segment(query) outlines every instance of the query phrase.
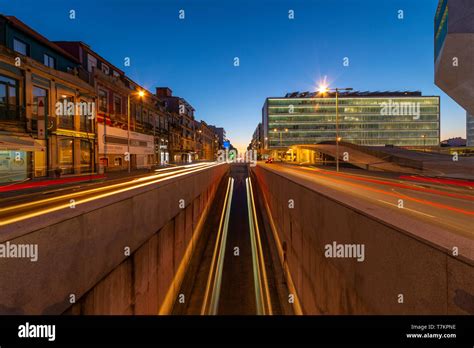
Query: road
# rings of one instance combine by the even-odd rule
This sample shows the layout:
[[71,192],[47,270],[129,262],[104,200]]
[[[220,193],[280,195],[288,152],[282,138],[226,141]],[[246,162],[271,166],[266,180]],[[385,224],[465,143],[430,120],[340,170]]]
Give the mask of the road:
[[[263,223],[264,215],[259,208],[253,183],[249,176],[248,166],[240,164],[231,165],[229,178],[226,184],[225,195],[218,195],[212,211],[204,225],[210,232],[207,238],[205,249],[197,260],[196,274],[188,273],[180,293],[189,293],[189,300],[185,309],[177,300],[173,313],[177,314],[226,315],[262,315],[283,314],[283,307],[280,303],[282,298],[287,298],[288,291],[281,277],[274,276],[277,271],[281,276],[282,272],[279,265],[272,262],[272,246],[269,240],[268,227]],[[192,283],[190,291],[188,283]]]
[[100,199],[119,193],[158,183],[167,180],[205,169],[219,164],[209,162],[156,170],[150,174],[137,177],[130,177],[115,181],[107,181],[99,183],[56,190],[48,190],[44,192],[22,195],[15,197],[11,197],[0,200],[0,227],[17,222],[29,219],[29,218],[69,208],[74,208],[81,204]]
[[471,187],[452,187],[445,185],[425,184],[378,172],[370,172],[345,169],[338,173],[332,170],[315,167],[305,167],[278,163],[268,164],[259,162],[259,166],[264,166],[280,173],[309,180],[314,184],[337,191],[358,199],[368,201],[384,208],[394,210],[401,214],[406,214],[428,223],[436,225],[474,240],[474,193]]

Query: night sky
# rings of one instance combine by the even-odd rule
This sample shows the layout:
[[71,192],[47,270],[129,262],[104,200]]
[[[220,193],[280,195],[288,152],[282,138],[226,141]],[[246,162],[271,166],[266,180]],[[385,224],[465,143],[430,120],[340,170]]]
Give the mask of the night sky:
[[[425,95],[441,95],[441,139],[457,136],[465,137],[465,111],[434,85],[433,32],[437,0],[274,0],[219,0],[118,0],[94,1],[90,0],[58,1],[17,0],[11,1],[0,0],[0,13],[14,15],[51,40],[83,41],[105,58],[123,70],[134,80],[151,91],[157,86],[169,86],[176,95],[184,97],[196,108],[196,118],[224,127],[233,144],[240,149],[246,147],[257,124],[261,119],[261,109],[266,97],[284,96],[287,92],[312,90],[326,77],[331,87],[351,87],[359,91],[420,90]],[[124,67],[124,57],[131,57],[131,67]],[[69,10],[76,10],[76,20],[69,19]],[[178,19],[180,9],[185,11],[185,20]],[[295,19],[288,19],[288,10],[294,10]],[[349,58],[349,67],[343,67],[344,56]],[[404,19],[398,19],[398,10],[404,10]],[[234,67],[234,57],[240,58],[240,66]]]

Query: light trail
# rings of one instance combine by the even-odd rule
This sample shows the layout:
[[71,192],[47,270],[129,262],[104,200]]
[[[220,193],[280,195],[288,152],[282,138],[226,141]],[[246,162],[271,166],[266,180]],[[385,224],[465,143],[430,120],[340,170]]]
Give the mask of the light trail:
[[[271,315],[273,314],[269,289],[268,284],[268,280],[266,271],[260,232],[259,230],[251,179],[247,177],[246,181],[249,222],[249,228],[252,252],[252,262],[254,273],[254,280],[257,309],[257,314],[266,314]],[[262,285],[263,283],[264,293],[262,290]]]
[[201,311],[201,315],[205,315],[208,314],[213,315],[217,314],[220,291],[225,250],[227,235],[233,192],[234,178],[229,178],[220,221],[218,229],[218,233],[211,263],[208,279],[207,281],[205,294]]
[[465,200],[469,200],[474,201],[474,196],[470,195],[465,195],[447,192],[442,191],[418,186],[413,184],[408,185],[403,183],[387,181],[388,180],[375,179],[364,176],[358,175],[349,174],[345,173],[320,170],[314,170],[312,171],[322,174],[328,174],[336,176],[344,177],[355,180],[359,181],[363,181],[377,184],[382,185],[386,185],[405,189],[435,194]]
[[[54,197],[33,202],[16,205],[9,207],[0,209],[0,216],[10,211],[16,211],[30,207],[41,206],[64,200],[68,201],[48,208],[44,208],[7,218],[0,221],[0,226],[4,226],[13,223],[17,222],[63,209],[72,207],[70,201],[74,196],[78,199],[73,202],[75,206],[117,194],[147,186],[203,170],[220,164],[211,164],[200,167],[188,169],[178,170],[171,173],[153,175],[149,177],[136,179],[123,183],[115,184],[65,195]],[[99,193],[90,197],[80,199],[78,197],[88,195],[93,193]],[[101,191],[111,191],[100,194]],[[128,185],[132,186],[124,187]]]
[[[109,190],[115,188],[123,187],[134,183],[154,180],[154,179],[188,171],[188,169],[186,168],[181,170],[175,170],[170,173],[160,174],[154,174],[144,177],[138,178],[134,178],[128,181],[120,183],[103,186],[97,188],[89,189],[81,191],[39,200],[34,201],[27,203],[19,204],[4,208],[0,208],[0,214],[4,213],[8,211],[21,209],[37,205],[43,205],[47,203],[51,203],[65,199],[69,199],[83,195]],[[204,165],[201,167],[209,167],[213,165]]]
[[265,195],[262,191],[261,197],[262,196],[266,211],[270,224],[271,229],[278,252],[278,254],[288,286],[289,291],[294,297],[294,301],[293,305],[294,314],[299,315],[304,315],[294,282],[284,255],[285,255],[279,235],[278,230],[275,223],[269,206]]
[[363,190],[375,192],[394,197],[401,198],[408,200],[413,201],[426,206],[430,206],[435,207],[439,209],[452,211],[458,213],[466,215],[474,215],[474,211],[471,211],[458,208],[439,203],[434,202],[423,199],[420,199],[408,196],[404,194],[397,193],[397,194],[380,189],[370,187],[366,185],[354,183],[351,182],[324,176],[324,180],[339,184],[343,184],[354,187],[363,189]]

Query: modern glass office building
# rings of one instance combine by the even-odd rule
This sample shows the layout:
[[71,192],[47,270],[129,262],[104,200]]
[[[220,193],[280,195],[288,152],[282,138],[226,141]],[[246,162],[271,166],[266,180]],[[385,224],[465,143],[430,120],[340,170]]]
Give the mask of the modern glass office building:
[[435,64],[435,84],[467,111],[466,124],[466,132],[467,146],[474,146],[474,111],[474,66],[472,63],[474,60],[474,52],[472,48],[474,45],[474,1],[458,0],[439,0],[438,6],[435,16],[434,38],[435,48],[434,56]]
[[444,44],[446,37],[448,33],[448,0],[440,0],[438,6],[435,17],[435,59],[436,61]]
[[263,108],[264,147],[268,149],[285,148],[293,145],[304,144],[315,144],[327,141],[335,141],[337,124],[340,141],[354,143],[360,145],[380,146],[391,145],[408,147],[417,146],[438,146],[440,141],[440,100],[438,96],[422,96],[420,92],[352,92],[338,93],[338,118],[336,111],[336,97],[334,93],[327,93],[323,95],[316,93],[301,93],[295,92],[280,98],[267,98]]

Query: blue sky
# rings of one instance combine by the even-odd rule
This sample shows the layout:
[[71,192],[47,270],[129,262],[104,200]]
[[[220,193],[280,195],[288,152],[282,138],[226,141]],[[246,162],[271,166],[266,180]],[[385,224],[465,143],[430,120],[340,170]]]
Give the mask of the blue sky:
[[[351,87],[357,90],[420,90],[425,95],[441,95],[441,123],[442,139],[455,136],[465,137],[465,111],[434,85],[433,38],[433,21],[438,0],[165,0],[20,0],[10,1],[0,0],[0,12],[16,16],[51,40],[83,40],[105,58],[122,69],[135,81],[152,91],[157,86],[169,86],[175,94],[186,98],[196,109],[196,118],[225,127],[228,136],[239,149],[246,147],[256,126],[261,119],[261,108],[267,96],[283,96],[287,92],[312,90],[326,76],[332,86]],[[131,57],[131,67],[123,67],[124,57]],[[76,20],[71,20],[68,14],[71,9],[76,10]],[[293,20],[287,19],[290,8],[296,14]],[[185,10],[185,20],[178,19],[180,9]],[[234,57],[240,57],[240,67],[234,67]],[[342,63],[344,57],[348,57],[350,65],[345,68]],[[404,10],[404,20],[398,19],[398,10]]]

